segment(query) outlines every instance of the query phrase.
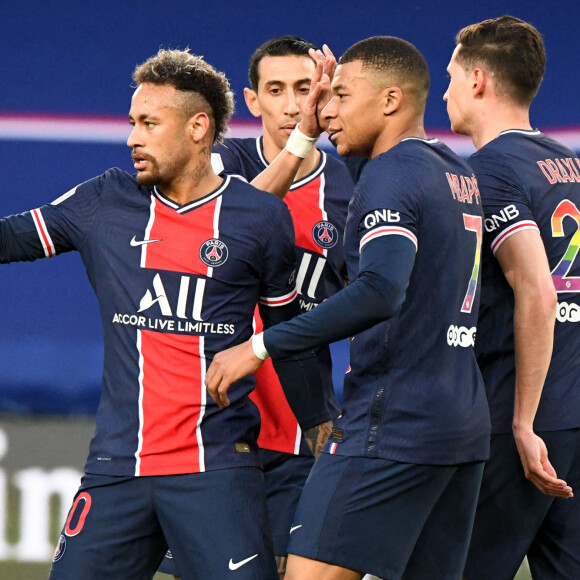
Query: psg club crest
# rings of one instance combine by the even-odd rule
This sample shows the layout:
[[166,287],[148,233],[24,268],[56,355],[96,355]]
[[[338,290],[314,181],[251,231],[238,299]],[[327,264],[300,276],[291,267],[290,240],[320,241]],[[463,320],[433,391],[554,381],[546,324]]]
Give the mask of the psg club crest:
[[208,240],[201,245],[199,255],[203,263],[210,267],[217,267],[222,265],[227,261],[228,255],[228,249],[225,243],[217,239],[213,238]]
[[338,241],[338,232],[336,228],[332,223],[325,221],[318,222],[313,228],[312,235],[314,240],[321,248],[328,249],[334,247]]
[[59,538],[58,544],[55,551],[53,558],[53,562],[56,562],[61,559],[64,554],[66,547],[66,540],[65,536],[61,534]]

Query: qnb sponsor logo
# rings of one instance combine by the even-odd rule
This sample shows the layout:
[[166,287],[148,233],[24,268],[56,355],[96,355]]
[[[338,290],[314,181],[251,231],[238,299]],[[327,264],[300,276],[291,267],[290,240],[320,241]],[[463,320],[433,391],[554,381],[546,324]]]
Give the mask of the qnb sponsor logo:
[[503,224],[513,220],[519,216],[520,212],[514,204],[512,204],[502,209],[498,214],[493,214],[485,218],[484,222],[485,230],[488,232],[492,232],[494,231]]
[[447,341],[448,345],[456,347],[473,347],[475,343],[476,327],[468,328],[461,326],[450,325],[447,332]]
[[556,316],[558,322],[580,322],[580,306],[574,303],[558,302]]
[[386,209],[379,209],[381,210],[376,210],[366,215],[363,221],[364,225],[366,229],[370,229],[376,226],[377,224],[386,222],[391,223],[397,223],[401,221],[400,212]]

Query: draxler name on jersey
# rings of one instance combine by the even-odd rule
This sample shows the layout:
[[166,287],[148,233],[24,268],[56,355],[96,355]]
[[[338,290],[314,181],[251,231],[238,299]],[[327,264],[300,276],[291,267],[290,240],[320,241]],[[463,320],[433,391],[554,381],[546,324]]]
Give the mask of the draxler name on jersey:
[[580,183],[580,160],[577,158],[556,158],[555,160],[551,159],[547,159],[538,161],[536,162],[548,180],[550,184],[573,182]]

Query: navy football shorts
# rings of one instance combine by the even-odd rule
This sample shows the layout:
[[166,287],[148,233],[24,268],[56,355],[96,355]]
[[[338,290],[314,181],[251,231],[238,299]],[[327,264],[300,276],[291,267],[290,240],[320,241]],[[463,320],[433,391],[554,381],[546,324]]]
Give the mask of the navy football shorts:
[[[280,556],[286,556],[290,529],[301,492],[307,478],[314,463],[314,457],[296,455],[273,451],[260,449],[260,458],[264,467],[264,479],[267,505],[275,555]],[[171,575],[178,576],[177,568],[171,551],[168,551],[160,566],[158,571]]]
[[265,502],[262,471],[255,467],[240,467],[193,474],[140,477],[114,477],[88,474],[84,476],[60,537],[50,575],[50,580],[102,580],[106,578],[122,578],[126,580],[142,580],[153,576],[165,554],[169,542],[179,576],[184,580],[223,580],[229,578],[236,580],[277,580],[278,576],[272,547]]
[[376,575],[385,580],[399,579],[403,577],[435,580],[461,578],[483,469],[483,461],[452,466],[431,466],[400,463],[377,458],[349,457],[322,453],[317,460],[306,483],[291,529],[289,553]]
[[269,517],[273,540],[275,556],[286,556],[290,530],[302,490],[314,463],[314,457],[296,455],[261,449],[260,456],[264,469],[264,479]]
[[493,435],[491,439],[491,454],[485,468],[468,557],[465,570],[465,578],[472,580],[512,580],[526,554],[533,577],[538,579],[561,580],[580,579],[580,462],[580,429],[539,433],[548,448],[548,457],[558,476],[572,487],[576,495],[573,499],[558,499],[542,494],[531,482],[526,479],[512,434]]

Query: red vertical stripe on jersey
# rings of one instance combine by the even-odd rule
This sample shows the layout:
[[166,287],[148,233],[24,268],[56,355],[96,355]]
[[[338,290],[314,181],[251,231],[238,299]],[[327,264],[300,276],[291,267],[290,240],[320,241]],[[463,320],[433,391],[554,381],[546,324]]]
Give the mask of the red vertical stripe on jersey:
[[[214,238],[213,223],[217,199],[180,215],[173,209],[158,201],[155,208],[155,219],[149,234],[149,239],[158,239],[163,241],[145,245],[143,249],[146,253],[145,267],[155,269],[168,270],[203,275],[207,273],[208,267],[200,260],[199,251],[201,246],[206,240]],[[167,252],[167,248],[171,248],[171,252]]]
[[[143,330],[141,335],[142,376],[141,381],[141,426],[137,470],[138,475],[157,475],[196,472],[205,470],[202,439],[198,425],[205,410],[206,392],[204,381],[206,364],[202,349],[202,340],[199,336],[165,333],[161,331]],[[199,257],[199,249],[206,240],[214,238],[214,220],[219,197],[192,210],[181,214],[158,200],[155,201],[155,211],[148,238],[162,241],[143,245],[144,258],[141,262],[145,268],[174,271],[186,274],[208,276],[208,268]]]
[[200,463],[200,443],[197,432],[197,425],[199,421],[205,394],[202,378],[205,374],[199,354],[200,337],[196,336],[169,334],[151,331],[142,331],[141,342],[141,351],[143,359],[142,397],[142,425],[139,475],[143,476],[197,472],[204,469]]
[[[255,389],[250,395],[251,400],[257,405],[261,415],[261,428],[258,441],[259,446],[265,449],[292,454],[297,453],[299,449],[301,431],[299,430],[298,423],[288,403],[270,358],[253,374],[257,381]],[[256,307],[255,316],[256,333],[262,332],[263,324],[259,316],[259,312]]]
[[319,206],[320,202],[320,197],[321,177],[319,176],[298,189],[289,191],[284,199],[290,210],[294,224],[297,246],[316,253],[323,254],[325,250],[315,242],[312,233],[314,226],[321,221],[326,221],[323,211]]

